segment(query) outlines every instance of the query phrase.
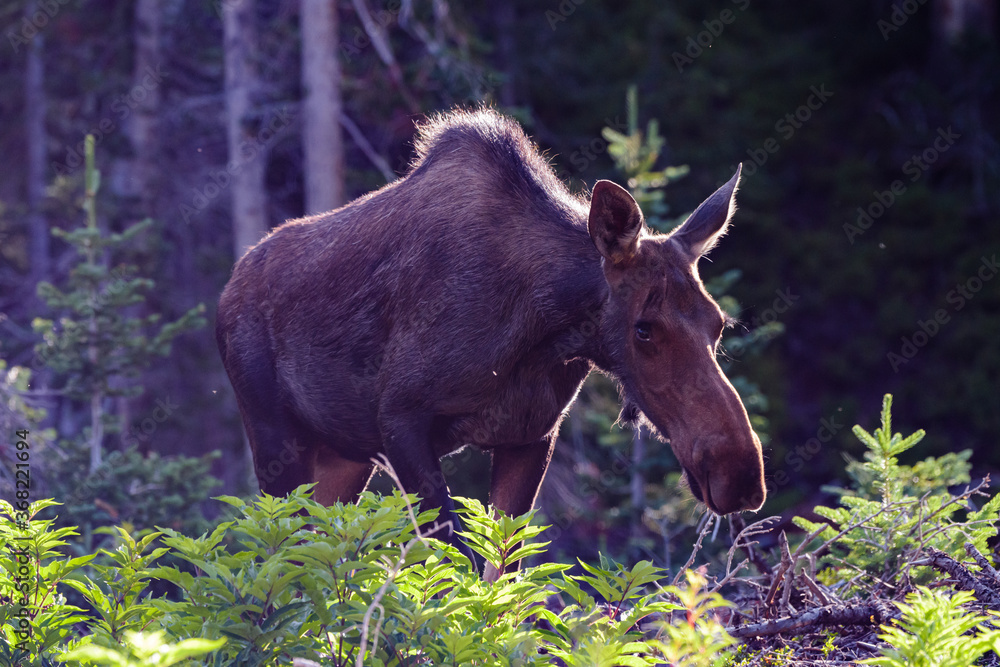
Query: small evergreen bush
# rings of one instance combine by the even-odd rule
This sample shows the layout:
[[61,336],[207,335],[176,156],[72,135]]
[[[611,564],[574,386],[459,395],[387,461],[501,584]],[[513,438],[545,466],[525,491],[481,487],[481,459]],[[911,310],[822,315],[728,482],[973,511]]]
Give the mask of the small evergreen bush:
[[[987,540],[996,535],[1000,509],[1000,494],[976,509],[972,500],[975,495],[986,495],[981,491],[986,482],[954,495],[948,487],[969,481],[968,452],[929,458],[912,466],[899,464],[898,456],[911,448],[925,436],[921,429],[905,438],[891,430],[891,395],[885,395],[880,426],[873,434],[856,425],[853,433],[867,448],[863,462],[851,461],[847,470],[854,482],[853,489],[839,489],[840,507],[817,506],[813,511],[829,521],[829,525],[796,517],[795,524],[809,532],[820,531],[816,537],[830,550],[822,556],[819,564],[831,566],[819,573],[826,582],[851,581],[855,585],[870,584],[875,592],[895,583],[900,576],[909,572],[927,549],[938,549],[956,558],[964,558],[966,541],[982,552],[988,552]],[[927,581],[932,574],[926,570],[915,575],[919,581]]]

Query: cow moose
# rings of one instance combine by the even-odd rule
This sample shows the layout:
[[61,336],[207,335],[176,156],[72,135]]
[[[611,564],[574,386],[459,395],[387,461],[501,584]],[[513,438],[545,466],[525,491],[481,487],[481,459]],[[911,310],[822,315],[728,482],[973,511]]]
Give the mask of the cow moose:
[[[631,194],[611,181],[597,181],[589,198],[571,194],[517,123],[487,108],[441,114],[419,127],[415,159],[407,175],[334,211],[284,223],[240,258],[219,302],[216,339],[242,415],[262,492],[278,495],[315,481],[314,498],[322,503],[353,502],[368,485],[377,455],[385,454],[406,491],[420,495],[422,509],[440,508],[439,520],[458,526],[439,459],[469,444],[492,453],[490,504],[516,516],[531,509],[549,462],[561,420],[587,376],[595,367],[620,383],[625,420],[643,419],[670,443],[694,495],[717,514],[760,508],[765,496],[761,446],[740,399],[716,361],[716,348],[728,320],[699,280],[697,263],[725,231],[732,215],[740,170],[670,235],[651,232]],[[445,536],[467,555],[469,549],[450,531]]]

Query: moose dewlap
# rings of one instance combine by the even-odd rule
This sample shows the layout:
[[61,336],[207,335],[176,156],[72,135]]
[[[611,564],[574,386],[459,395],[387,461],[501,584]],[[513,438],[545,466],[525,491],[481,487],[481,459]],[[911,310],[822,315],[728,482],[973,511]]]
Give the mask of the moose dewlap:
[[406,491],[420,495],[423,508],[440,507],[440,520],[457,522],[438,459],[468,444],[492,452],[491,504],[514,516],[530,510],[546,470],[560,422],[589,372],[596,368],[620,382],[627,417],[644,417],[671,445],[696,496],[718,514],[759,508],[765,497],[761,448],[739,397],[716,362],[715,351],[727,319],[698,279],[697,263],[724,232],[732,214],[739,171],[669,236],[651,233],[630,193],[610,181],[598,181],[589,199],[572,195],[516,123],[490,110],[442,114],[420,128],[415,162],[406,176],[335,211],[285,223],[245,254],[221,296],[216,337],[249,437],[261,490],[277,495],[312,481],[319,502],[353,501],[368,484],[376,454],[385,453]]

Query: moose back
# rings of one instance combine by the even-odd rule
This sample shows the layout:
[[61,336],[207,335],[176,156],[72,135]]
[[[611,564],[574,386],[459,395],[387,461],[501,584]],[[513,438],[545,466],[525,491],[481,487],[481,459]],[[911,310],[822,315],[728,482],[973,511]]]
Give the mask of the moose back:
[[439,520],[457,522],[438,459],[468,444],[492,452],[490,504],[514,516],[530,510],[546,471],[561,420],[589,372],[596,368],[620,382],[626,419],[644,418],[673,448],[694,495],[719,514],[760,507],[765,496],[761,448],[740,399],[717,364],[715,352],[727,319],[704,289],[696,264],[724,232],[732,214],[739,171],[669,236],[651,233],[630,193],[609,181],[598,181],[589,199],[572,195],[516,123],[490,110],[442,114],[420,127],[414,164],[406,176],[335,211],[285,223],[240,258],[218,304],[217,341],[245,423],[261,489],[275,496],[315,481],[314,498],[326,504],[356,500],[373,474],[373,457],[385,453],[406,491],[420,495],[423,508],[440,507]]

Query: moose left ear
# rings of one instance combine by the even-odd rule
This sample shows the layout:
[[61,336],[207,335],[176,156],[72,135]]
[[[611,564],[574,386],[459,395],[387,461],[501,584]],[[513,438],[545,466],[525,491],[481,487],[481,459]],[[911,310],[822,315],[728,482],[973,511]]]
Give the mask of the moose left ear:
[[712,249],[720,237],[726,232],[729,221],[736,209],[735,194],[743,166],[740,164],[732,178],[701,204],[672,236],[687,249],[694,261]]

